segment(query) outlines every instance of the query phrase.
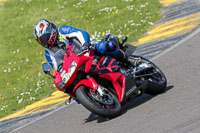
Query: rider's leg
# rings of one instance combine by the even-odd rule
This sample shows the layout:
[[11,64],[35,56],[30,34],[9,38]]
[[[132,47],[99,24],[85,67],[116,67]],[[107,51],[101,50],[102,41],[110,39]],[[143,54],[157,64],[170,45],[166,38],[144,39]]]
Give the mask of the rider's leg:
[[105,55],[113,57],[117,60],[123,63],[130,65],[133,64],[131,65],[136,66],[138,65],[140,60],[138,59],[129,59],[127,55],[120,49],[116,46],[115,47],[115,43],[104,41],[102,42],[98,42],[95,46],[95,50],[100,53]]

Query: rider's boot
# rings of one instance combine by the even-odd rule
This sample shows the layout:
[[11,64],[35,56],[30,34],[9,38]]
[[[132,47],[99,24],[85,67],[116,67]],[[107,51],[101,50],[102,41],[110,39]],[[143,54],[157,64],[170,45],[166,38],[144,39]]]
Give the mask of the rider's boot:
[[117,60],[128,65],[132,65],[136,67],[137,66],[140,64],[141,60],[140,58],[133,58],[135,59],[131,58],[133,59],[128,58],[128,57],[120,48],[119,51],[116,57],[116,61]]

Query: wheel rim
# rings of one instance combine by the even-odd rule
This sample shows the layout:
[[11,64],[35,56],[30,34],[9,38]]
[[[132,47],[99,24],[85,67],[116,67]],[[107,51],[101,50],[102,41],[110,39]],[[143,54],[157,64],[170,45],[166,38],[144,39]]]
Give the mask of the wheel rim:
[[99,96],[101,95],[96,91],[92,89],[89,89],[88,93],[87,94],[91,100],[92,100],[97,104],[105,108],[106,108],[110,109],[115,107],[115,103],[112,96],[109,92],[108,90],[107,93],[106,92],[103,96]]
[[[166,81],[164,80],[166,80],[164,75],[163,74],[157,67],[157,66],[150,62],[151,61],[146,60],[142,60],[142,62],[150,66],[148,69],[143,71],[139,72],[137,76],[139,77],[141,76],[144,81],[145,80],[147,80],[151,82],[162,83]],[[149,75],[147,76],[142,77],[141,75]]]
[[164,82],[165,80],[165,79],[162,73],[159,69],[155,68],[155,66],[153,66],[153,71],[157,74],[152,74],[154,75],[150,76],[149,81],[153,80],[151,81],[155,82]]

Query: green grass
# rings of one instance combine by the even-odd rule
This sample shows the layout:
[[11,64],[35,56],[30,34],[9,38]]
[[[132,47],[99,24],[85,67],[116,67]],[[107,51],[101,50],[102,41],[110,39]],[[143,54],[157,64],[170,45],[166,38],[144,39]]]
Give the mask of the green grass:
[[33,32],[34,25],[42,18],[48,19],[56,23],[58,27],[65,25],[72,26],[86,31],[90,34],[92,39],[101,39],[108,33],[113,33],[121,38],[125,35],[129,36],[129,42],[135,41],[144,34],[151,25],[159,19],[159,12],[162,5],[156,0],[87,0],[13,0],[10,1],[3,4],[5,5],[0,5],[0,74],[1,72],[0,81],[0,118],[16,111],[32,103],[50,95],[50,94],[57,89],[53,86],[53,80],[48,76],[43,74],[41,65],[44,61],[45,63],[44,50],[34,39]]

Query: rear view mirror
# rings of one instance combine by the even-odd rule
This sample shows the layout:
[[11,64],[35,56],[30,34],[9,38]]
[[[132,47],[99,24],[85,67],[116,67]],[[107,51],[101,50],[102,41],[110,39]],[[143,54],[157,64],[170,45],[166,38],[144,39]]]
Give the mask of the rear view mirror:
[[49,65],[50,64],[44,63],[43,65],[43,69],[44,73],[50,75],[52,78],[56,78],[50,73],[51,69]]
[[43,66],[43,70],[45,74],[49,74],[51,70],[50,66],[48,65],[50,64],[44,63]]

